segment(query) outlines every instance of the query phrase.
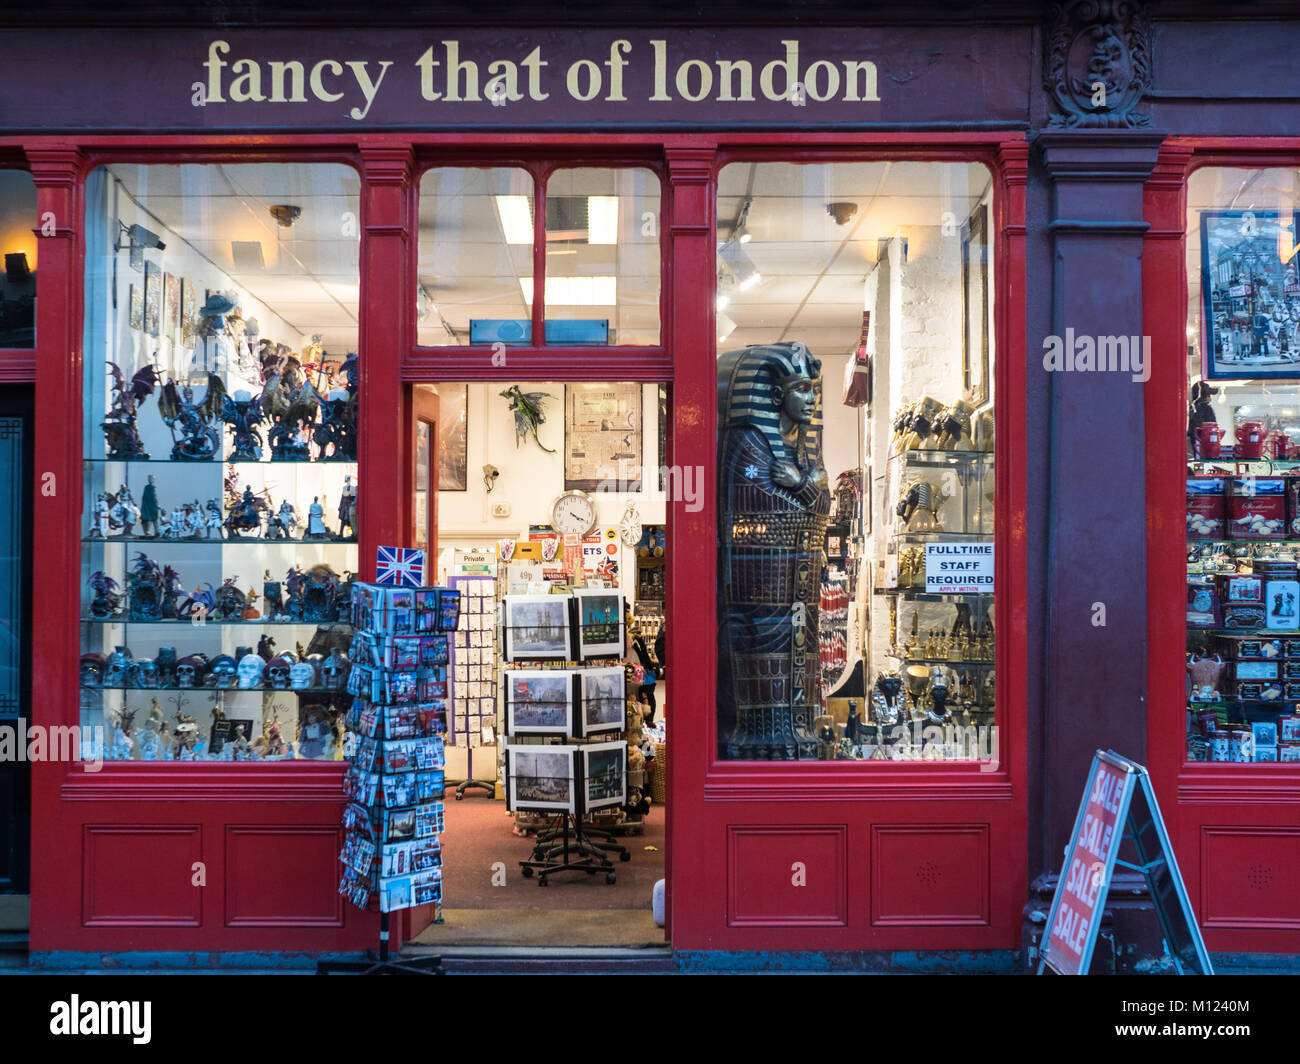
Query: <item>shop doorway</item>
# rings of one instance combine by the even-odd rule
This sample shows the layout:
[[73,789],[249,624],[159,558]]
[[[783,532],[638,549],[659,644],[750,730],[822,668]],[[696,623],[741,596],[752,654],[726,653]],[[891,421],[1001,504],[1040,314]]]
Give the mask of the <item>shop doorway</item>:
[[[439,585],[459,588],[463,610],[449,665],[442,920],[415,936],[418,946],[663,946],[664,929],[655,922],[655,886],[664,878],[668,839],[664,768],[667,758],[666,641],[667,497],[662,480],[668,390],[658,384],[633,382],[471,382],[436,385],[438,419],[427,451],[415,437],[412,483],[436,484],[436,505],[413,499],[413,515],[437,513],[431,569]],[[572,598],[576,657],[530,657],[522,629],[532,602],[567,604]],[[569,766],[558,772],[536,767],[556,759]],[[573,817],[558,809],[569,801]]]

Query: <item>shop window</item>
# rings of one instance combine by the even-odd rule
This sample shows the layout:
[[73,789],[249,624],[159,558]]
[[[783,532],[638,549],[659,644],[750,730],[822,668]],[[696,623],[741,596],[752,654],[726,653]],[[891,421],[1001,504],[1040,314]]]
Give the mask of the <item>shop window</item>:
[[887,162],[810,165],[740,162],[724,166],[719,177],[717,335],[719,398],[718,477],[719,757],[734,760],[996,760],[994,597],[994,490],[991,179],[983,165]]
[[85,754],[113,761],[257,761],[341,759],[351,578],[356,571],[359,177],[347,166],[311,164],[103,166],[87,178],[81,642],[81,725]]
[[[537,199],[532,176],[522,169],[435,168],[421,178],[418,292],[419,344],[437,346],[504,343],[530,346],[541,339],[533,337],[535,211]],[[558,169],[546,180],[546,246],[543,303],[547,345],[656,345],[659,341],[660,260],[660,194],[658,176],[646,169]]]
[[1300,281],[1296,248],[1300,176],[1295,169],[1239,169],[1210,167],[1196,170],[1189,179],[1187,231],[1189,408],[1187,502],[1188,593],[1187,598],[1188,760],[1261,764],[1300,761],[1300,584],[1297,580],[1297,553],[1300,549]]
[[452,346],[483,343],[531,344],[531,329],[535,199],[533,177],[525,171],[516,169],[435,168],[422,175],[419,191],[419,253],[417,305],[419,345]]
[[546,212],[547,251],[545,300],[548,344],[585,343],[653,346],[659,342],[660,262],[660,193],[658,177],[647,169],[564,169],[554,172],[547,181]]
[[30,174],[21,171],[0,170],[0,252],[3,256],[4,273],[0,280],[0,348],[30,348],[35,346],[35,316],[37,249],[37,192]]

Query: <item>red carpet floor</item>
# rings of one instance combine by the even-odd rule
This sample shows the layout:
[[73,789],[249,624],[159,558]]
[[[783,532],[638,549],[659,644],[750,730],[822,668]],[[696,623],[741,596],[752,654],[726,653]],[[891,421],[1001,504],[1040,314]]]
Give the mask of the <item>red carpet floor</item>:
[[[652,806],[642,835],[615,836],[631,855],[631,861],[623,862],[613,857],[618,882],[608,885],[603,874],[565,873],[551,876],[549,886],[540,889],[537,878],[524,878],[517,862],[530,859],[534,838],[513,835],[514,819],[505,811],[505,803],[471,792],[461,801],[454,800],[452,788],[448,788],[445,810],[445,830],[443,836],[443,906],[447,909],[521,909],[535,907],[558,910],[609,909],[650,909],[655,881],[664,878],[665,810]],[[506,869],[505,886],[493,886],[493,864],[503,862]]]

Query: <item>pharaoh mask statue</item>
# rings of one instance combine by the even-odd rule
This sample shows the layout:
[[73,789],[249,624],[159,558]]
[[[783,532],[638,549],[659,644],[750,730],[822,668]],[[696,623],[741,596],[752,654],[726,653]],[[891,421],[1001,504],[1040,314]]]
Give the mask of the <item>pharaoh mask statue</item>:
[[724,354],[719,360],[719,588],[719,715],[721,756],[734,760],[788,760],[817,758],[818,744],[811,725],[819,709],[818,605],[824,538],[830,506],[827,475],[821,458],[820,364],[801,342],[754,346]]

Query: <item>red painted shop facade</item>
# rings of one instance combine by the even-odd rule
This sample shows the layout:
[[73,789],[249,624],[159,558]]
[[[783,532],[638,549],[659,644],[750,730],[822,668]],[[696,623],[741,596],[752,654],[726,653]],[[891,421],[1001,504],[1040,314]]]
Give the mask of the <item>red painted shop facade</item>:
[[[922,14],[919,25],[714,29],[227,29],[1,30],[19,80],[38,86],[21,118],[0,120],[0,167],[31,175],[39,266],[34,343],[0,350],[0,382],[13,396],[34,385],[31,518],[29,725],[79,724],[79,632],[85,628],[85,501],[102,408],[90,416],[86,367],[97,306],[87,304],[87,272],[103,268],[87,224],[96,173],[142,166],[288,164],[347,168],[357,210],[358,577],[372,579],[376,545],[416,542],[411,424],[421,385],[467,382],[659,381],[668,387],[667,464],[703,469],[703,507],[669,499],[668,624],[668,940],[685,960],[713,952],[968,951],[1009,970],[1042,929],[1029,914],[1053,883],[1093,750],[1108,747],[1150,766],[1190,894],[1211,951],[1300,951],[1300,765],[1218,764],[1188,761],[1182,528],[1187,394],[1188,180],[1196,168],[1297,169],[1300,141],[1279,135],[1296,104],[1280,103],[1268,70],[1231,105],[1199,98],[1178,70],[1214,37],[1246,53],[1250,40],[1300,37],[1300,24],[1153,22],[1120,16],[1105,22],[1139,73],[1100,109],[1055,74],[1087,61],[1056,38],[1081,39],[1096,12],[1068,3],[1058,25],[1013,11],[993,24],[956,26]],[[719,338],[719,247],[734,237],[727,174],[889,164],[987,173],[989,435],[998,441],[982,535],[996,549],[989,668],[996,672],[995,749],[979,759],[728,760],[717,710]],[[353,910],[337,892],[343,763],[308,760],[246,764],[107,761],[94,773],[82,762],[36,761],[31,767],[30,945],[33,953],[351,953],[374,946],[378,917]],[[564,169],[640,169],[659,187],[657,341],[603,345],[517,344],[503,366],[490,343],[420,343],[421,177],[434,168],[521,172],[534,190],[531,276],[546,275],[547,182]],[[1043,337],[1083,333],[1151,337],[1149,381],[1120,373],[1045,373]],[[56,81],[70,49],[99,71],[92,98]],[[924,235],[891,253],[881,232],[881,261],[924,263]],[[532,301],[532,337],[544,336],[549,284]],[[913,401],[877,381],[878,403]],[[762,176],[745,195],[763,204]]]

